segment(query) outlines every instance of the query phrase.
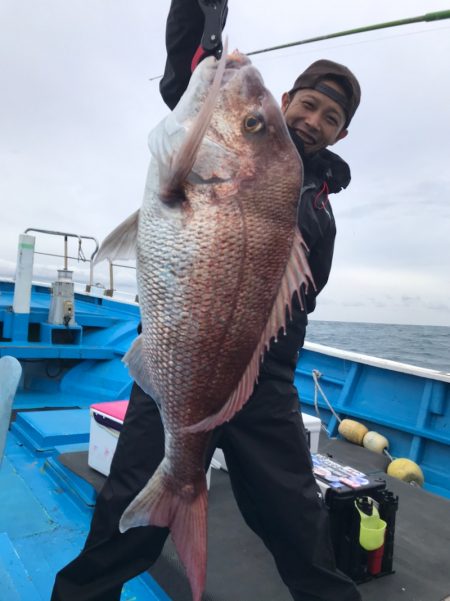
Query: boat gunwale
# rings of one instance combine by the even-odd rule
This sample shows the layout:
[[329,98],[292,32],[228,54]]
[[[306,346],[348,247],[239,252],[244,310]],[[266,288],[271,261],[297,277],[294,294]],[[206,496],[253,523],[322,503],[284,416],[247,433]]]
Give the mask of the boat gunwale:
[[450,383],[450,373],[400,362],[392,360],[341,349],[307,341],[305,341],[303,348],[306,350],[323,354],[349,361],[355,362],[382,369],[399,372],[424,378]]

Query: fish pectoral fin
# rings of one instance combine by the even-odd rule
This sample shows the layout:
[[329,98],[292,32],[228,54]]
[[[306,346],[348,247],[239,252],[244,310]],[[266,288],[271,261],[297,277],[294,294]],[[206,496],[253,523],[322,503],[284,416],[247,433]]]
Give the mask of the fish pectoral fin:
[[240,167],[240,157],[220,144],[212,141],[205,137],[200,147],[194,164],[188,179],[193,183],[219,183],[233,179],[238,174]]
[[218,63],[215,75],[207,96],[180,147],[171,161],[169,169],[165,164],[160,175],[160,191],[159,195],[161,200],[169,204],[173,203],[174,199],[182,199],[181,190],[193,167],[206,132],[209,126],[217,99],[219,95],[222,79],[225,70],[226,62],[226,47],[221,58]]
[[134,341],[122,360],[127,367],[131,376],[138,385],[146,394],[150,395],[159,407],[161,406],[161,402],[155,391],[152,383],[145,368],[143,349],[143,338],[141,333]]
[[242,408],[249,398],[252,393],[258,374],[260,362],[260,354],[256,353],[253,357],[238,385],[220,411],[204,419],[197,423],[182,429],[188,433],[195,433],[205,431],[209,431],[228,421]]
[[152,478],[126,509],[121,518],[119,525],[119,529],[122,533],[133,527],[153,525],[161,527],[169,527],[179,556],[185,568],[191,587],[194,601],[200,601],[205,586],[206,574],[207,518],[207,498],[206,477],[199,488],[199,492],[194,498],[180,494],[180,485],[168,476],[163,466],[164,459]]
[[297,294],[299,298],[301,309],[305,310],[300,292],[302,287],[307,291],[310,284],[315,289],[313,277],[308,264],[306,246],[298,227],[295,232],[291,253],[281,282],[279,290],[263,333],[250,361],[238,385],[226,403],[219,412],[185,428],[184,431],[188,433],[194,433],[211,430],[223,423],[230,420],[244,405],[252,393],[257,379],[262,358],[265,351],[269,346],[272,339],[276,339],[280,329],[286,330],[286,311],[291,317],[293,295]]
[[139,214],[140,210],[137,210],[111,232],[102,243],[93,263],[97,264],[106,259],[112,261],[116,259],[126,260],[135,258],[136,254],[136,245],[138,226]]

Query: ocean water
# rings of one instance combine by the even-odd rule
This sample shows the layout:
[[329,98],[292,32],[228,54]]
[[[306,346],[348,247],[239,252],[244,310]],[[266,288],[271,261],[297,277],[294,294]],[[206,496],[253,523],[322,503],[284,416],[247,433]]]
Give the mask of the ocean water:
[[310,319],[306,336],[307,341],[356,352],[438,370],[450,373],[450,327],[440,326],[421,326],[409,325],[324,321]]

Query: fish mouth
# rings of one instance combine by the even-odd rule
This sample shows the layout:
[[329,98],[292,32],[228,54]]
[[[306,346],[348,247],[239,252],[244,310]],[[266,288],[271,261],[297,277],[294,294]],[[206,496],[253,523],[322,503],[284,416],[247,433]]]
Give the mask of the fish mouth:
[[225,69],[223,75],[221,83],[221,87],[225,87],[232,80],[247,68],[251,66],[252,64],[250,60],[247,56],[243,54],[238,51],[235,51],[226,57]]
[[207,185],[222,184],[231,181],[231,177],[225,177],[223,178],[216,175],[206,178],[203,177],[199,174],[192,170],[187,179],[191,184],[198,185]]
[[245,55],[237,50],[236,50],[229,54],[226,58],[226,69],[235,70],[239,69],[246,66],[250,65],[251,63],[250,59]]
[[[221,82],[221,88],[226,86],[244,69],[252,65],[250,59],[245,55],[236,50],[225,57],[225,67]],[[199,65],[198,69],[202,71],[202,77],[205,85],[209,87],[213,81],[215,73],[220,62],[213,56],[208,56]]]

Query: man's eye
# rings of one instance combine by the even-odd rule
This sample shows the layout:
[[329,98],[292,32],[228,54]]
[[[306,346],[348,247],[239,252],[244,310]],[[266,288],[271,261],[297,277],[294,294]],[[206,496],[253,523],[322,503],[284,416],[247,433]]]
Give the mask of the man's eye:
[[308,109],[312,109],[313,107],[312,103],[307,101],[303,101],[303,106]]
[[338,125],[337,120],[333,117],[328,117],[327,119],[328,123],[334,126],[336,126]]

